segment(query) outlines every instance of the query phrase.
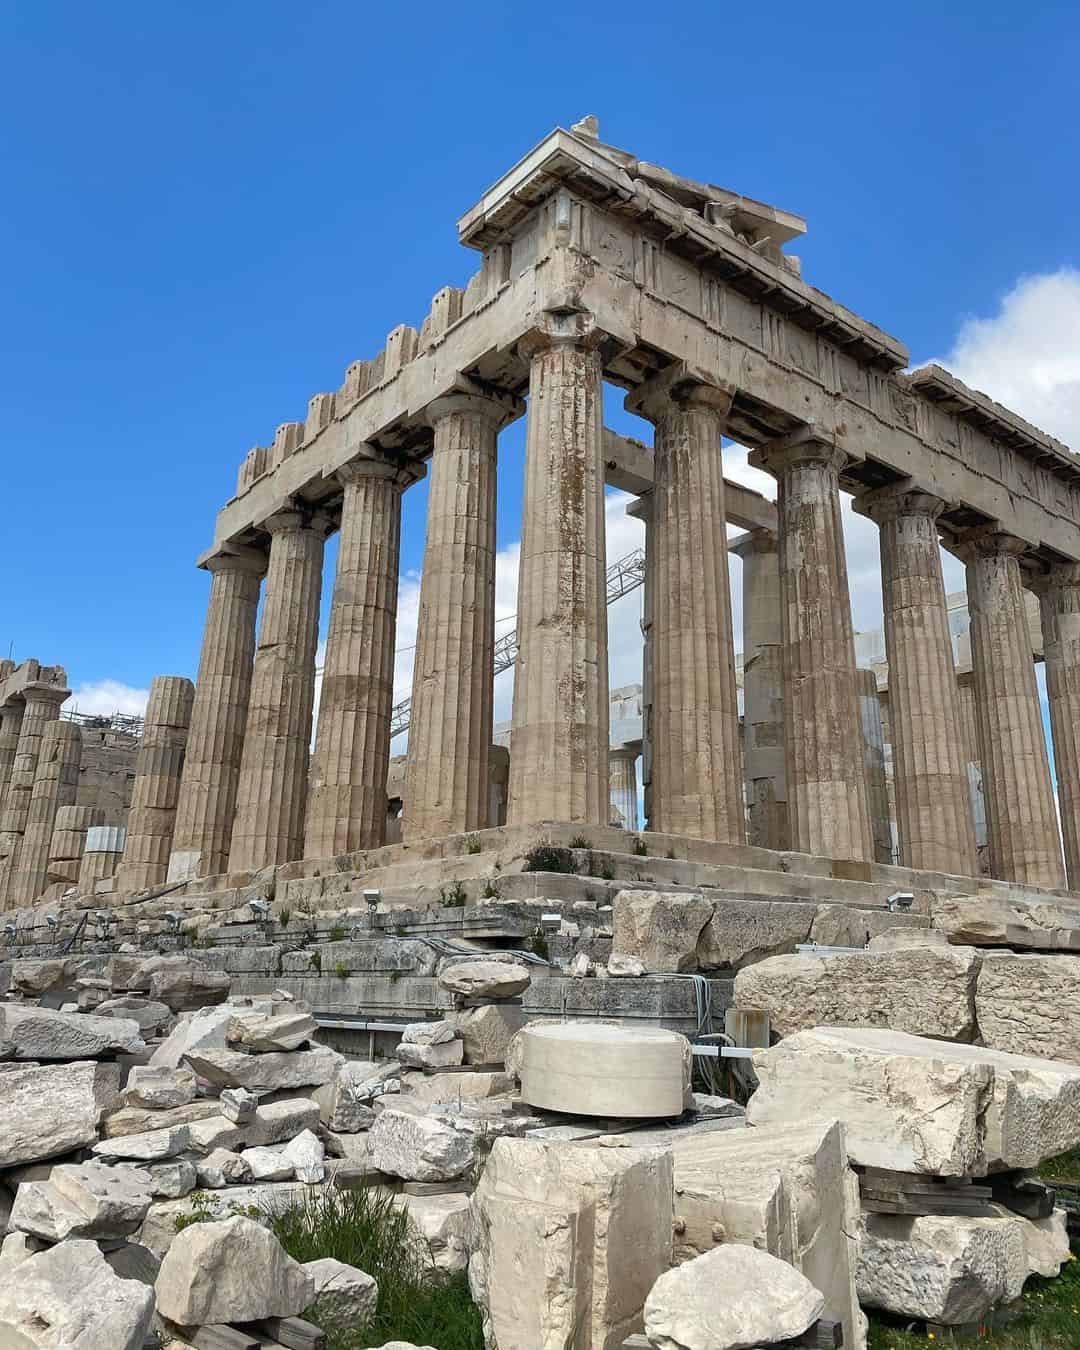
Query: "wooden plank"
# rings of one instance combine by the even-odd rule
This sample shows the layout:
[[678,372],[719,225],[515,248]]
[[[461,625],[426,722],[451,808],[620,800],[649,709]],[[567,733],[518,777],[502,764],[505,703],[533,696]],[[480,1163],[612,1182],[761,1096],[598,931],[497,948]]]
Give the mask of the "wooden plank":
[[261,1350],[262,1343],[260,1339],[228,1325],[222,1324],[204,1325],[193,1332],[186,1333],[185,1337],[198,1350]]
[[288,1350],[326,1350],[326,1335],[321,1329],[299,1317],[281,1319],[273,1318],[263,1319],[257,1326]]

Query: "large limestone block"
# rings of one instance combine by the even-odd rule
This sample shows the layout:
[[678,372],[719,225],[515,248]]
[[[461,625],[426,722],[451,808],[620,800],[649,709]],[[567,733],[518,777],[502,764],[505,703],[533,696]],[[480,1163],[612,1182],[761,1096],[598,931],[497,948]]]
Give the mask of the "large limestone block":
[[180,1065],[185,1054],[213,1050],[225,1050],[227,1045],[227,1030],[235,1011],[231,1006],[225,1005],[203,1009],[181,1018],[166,1040],[155,1050],[150,1060],[151,1065],[158,1067],[176,1067]]
[[772,1031],[782,1036],[817,1026],[882,1027],[926,1036],[967,1042],[975,1036],[975,989],[981,958],[975,949],[943,945],[821,956],[799,954],[776,956],[741,969],[735,979],[734,1003],[737,1008],[767,1011]]
[[296,1012],[268,1016],[257,1010],[244,1013],[238,1013],[229,1024],[227,1039],[230,1044],[238,1044],[254,1053],[285,1052],[298,1050],[314,1037],[317,1031],[315,1019],[308,1012]]
[[397,1058],[403,1066],[433,1069],[460,1066],[463,1062],[464,1050],[463,1043],[456,1038],[438,1044],[402,1042],[397,1049]]
[[1080,1145],[1080,1066],[874,1029],[819,1028],[798,1033],[753,1056],[761,1085],[748,1105],[748,1122],[759,1125],[792,1117],[791,1112],[840,1118],[845,1123],[849,1156],[859,1164],[945,1175],[980,1175],[989,1170],[1034,1168],[1045,1159]]
[[572,1347],[576,1350],[616,1350],[628,1336],[642,1330],[645,1299],[658,1278],[670,1266],[672,1223],[672,1163],[669,1153],[631,1148],[596,1148],[531,1140],[500,1139],[495,1143],[473,1200],[476,1248],[469,1263],[470,1286],[483,1311],[488,1341],[503,1350],[535,1350],[537,1346]]
[[173,1015],[170,1009],[164,1004],[133,995],[126,995],[101,1002],[96,1010],[99,1016],[119,1017],[134,1021],[139,1025],[141,1035],[145,1038],[156,1036],[173,1021]]
[[824,1295],[826,1315],[841,1321],[848,1350],[860,1350],[865,1345],[866,1327],[854,1286],[857,1257],[855,1238],[860,1216],[857,1179],[848,1166],[842,1126],[836,1120],[805,1124],[798,1122],[699,1134],[674,1133],[671,1145],[674,1168],[676,1231],[675,1260],[688,1261],[726,1243],[741,1243],[767,1252],[799,1270]]
[[193,1224],[178,1235],[163,1258],[156,1285],[158,1314],[182,1326],[251,1321],[272,1317],[298,1316],[312,1303],[315,1282],[305,1268],[289,1257],[273,1234],[249,1218],[237,1217],[227,1220]]
[[163,955],[150,958],[141,963],[128,980],[128,990],[147,993],[152,1000],[166,1004],[174,1013],[199,1009],[223,1002],[228,998],[230,986],[229,975],[211,970],[182,955]]
[[621,954],[639,958],[647,971],[657,973],[677,973],[696,970],[698,966],[697,948],[699,939],[713,914],[714,904],[700,896],[671,892],[620,890],[613,898],[613,950]]
[[19,1186],[9,1223],[12,1228],[52,1242],[58,1242],[70,1237],[113,1239],[129,1236],[141,1226],[152,1199],[150,1175],[133,1169],[120,1169],[89,1163],[60,1165],[52,1168],[48,1181],[24,1182]]
[[820,1292],[800,1272],[769,1254],[747,1246],[727,1244],[662,1274],[646,1298],[644,1316],[645,1332],[650,1344],[660,1350],[742,1350],[798,1337],[822,1316],[825,1301]]
[[406,1071],[401,1074],[400,1081],[401,1096],[398,1100],[402,1106],[425,1108],[448,1104],[462,1105],[508,1094],[514,1089],[514,1081],[509,1075],[498,1071],[464,1072],[449,1074],[428,1074],[417,1071]]
[[312,1278],[314,1285],[314,1302],[318,1309],[320,1326],[341,1329],[359,1329],[368,1324],[375,1314],[378,1298],[378,1286],[375,1279],[361,1270],[332,1258],[325,1258],[304,1263],[303,1269]]
[[219,1102],[207,1099],[194,1101],[184,1106],[164,1109],[124,1106],[109,1112],[103,1117],[101,1131],[104,1138],[118,1138],[128,1135],[145,1133],[154,1130],[186,1125],[217,1115],[219,1111]]
[[173,1158],[189,1147],[191,1126],[182,1125],[150,1130],[140,1134],[132,1134],[100,1140],[91,1150],[96,1157],[110,1161],[158,1162]]
[[242,1125],[243,1136],[249,1146],[268,1146],[290,1140],[305,1130],[317,1129],[320,1118],[320,1109],[318,1103],[307,1097],[288,1097],[283,1099],[267,1102],[258,1107],[252,1120]]
[[747,1105],[747,1121],[753,1125],[776,1125],[813,1118],[838,1119],[844,1123],[848,1155],[854,1163],[903,1171],[958,1176],[985,1172],[985,1110],[994,1079],[990,1067],[976,1061],[952,1062],[941,1055],[946,1043],[929,1042],[902,1033],[871,1030],[820,1028],[796,1033],[768,1050],[755,1053],[753,1062],[760,1084]]
[[534,1107],[575,1114],[633,1118],[681,1116],[686,1098],[690,1054],[688,1042],[679,1034],[652,1027],[629,1028],[568,1023],[526,1026],[521,1032],[521,1090],[523,1099]]
[[27,997],[37,997],[51,990],[74,987],[78,962],[76,958],[58,959],[43,959],[26,958],[13,961],[11,969],[11,988]]
[[150,1110],[160,1110],[186,1106],[195,1100],[197,1087],[196,1075],[188,1068],[173,1068],[145,1065],[132,1067],[123,1096],[125,1104]]
[[78,1060],[119,1053],[138,1053],[145,1048],[137,1021],[125,1019],[61,1012],[40,1007],[10,1003],[0,1006],[0,1040],[10,1041],[14,1047],[14,1058],[39,1061]]
[[501,998],[514,997],[528,988],[531,982],[531,975],[528,967],[519,962],[488,960],[454,961],[443,968],[438,977],[439,986],[449,993],[472,998]]
[[738,969],[776,955],[793,952],[797,944],[807,941],[816,916],[816,905],[794,902],[717,899],[713,914],[701,935],[698,947],[698,970],[729,968]]
[[[229,1219],[239,1211],[248,1214],[255,1211],[262,1215],[271,1215],[305,1202],[313,1189],[299,1182],[281,1181],[227,1187],[202,1193],[200,1203],[214,1218]],[[177,1220],[189,1218],[192,1212],[192,1201],[190,1197],[157,1201],[152,1203],[137,1237],[138,1241],[161,1259],[177,1237]]]
[[981,946],[1025,947],[1046,950],[1080,951],[1080,905],[1048,897],[1029,901],[982,894],[965,896],[932,896],[931,913],[933,927],[947,934],[951,942]]
[[448,1274],[456,1273],[467,1269],[473,1234],[471,1199],[465,1194],[445,1194],[441,1195],[404,1195],[396,1202],[406,1209],[414,1227],[427,1243],[434,1267]]
[[310,1095],[319,1105],[322,1121],[329,1129],[338,1132],[351,1133],[368,1129],[374,1118],[373,1102],[388,1093],[400,1092],[399,1064],[394,1060],[379,1064],[363,1061],[344,1062],[331,1081],[314,1089]]
[[990,952],[984,958],[976,990],[976,1004],[980,1034],[984,1044],[996,1050],[1080,1063],[1080,956]]
[[17,1277],[0,1283],[0,1345],[16,1350],[128,1350],[141,1350],[149,1331],[154,1310],[154,1291],[139,1281],[122,1279],[112,1271],[95,1242],[72,1239],[31,1257],[19,1264]]
[[119,1094],[120,1073],[118,1065],[84,1062],[40,1066],[0,1064],[0,1167],[9,1167],[55,1157],[95,1142],[102,1115],[114,1106]]
[[234,1051],[209,1049],[185,1052],[184,1060],[198,1075],[217,1087],[242,1087],[257,1093],[274,1092],[324,1084],[332,1080],[343,1060],[342,1056],[324,1046],[316,1046],[308,1050],[248,1055]]
[[[1033,1267],[1028,1243],[1036,1253],[1047,1234],[1022,1217],[1002,1211],[996,1218],[930,1216],[913,1218],[888,1215],[868,1215],[860,1237],[857,1282],[860,1301],[866,1306],[946,1324],[980,1321],[993,1306],[1017,1298]],[[1063,1245],[1061,1262],[1068,1256],[1067,1240]]]
[[380,1112],[371,1128],[368,1138],[370,1155],[374,1166],[383,1172],[409,1180],[428,1182],[451,1180],[461,1176],[474,1161],[474,1139],[470,1134],[456,1129],[448,1123],[388,1107]]
[[463,1009],[454,1014],[454,1025],[463,1045],[465,1064],[492,1065],[504,1063],[510,1041],[525,1023],[525,1015],[522,1009],[513,1005],[491,1004],[484,1007]]

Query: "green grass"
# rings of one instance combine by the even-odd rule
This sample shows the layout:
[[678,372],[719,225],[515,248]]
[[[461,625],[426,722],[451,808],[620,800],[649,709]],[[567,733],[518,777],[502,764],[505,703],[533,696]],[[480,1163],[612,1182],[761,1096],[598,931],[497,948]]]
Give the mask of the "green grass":
[[[991,1329],[978,1338],[955,1343],[990,1347],[994,1350],[1076,1350],[1080,1345],[1080,1263],[1074,1258],[1065,1264],[1059,1277],[1049,1280],[1033,1277],[1029,1279],[1019,1302],[1021,1314],[1015,1322],[999,1329]],[[880,1315],[871,1315],[867,1350],[924,1350],[940,1341],[944,1345],[950,1344],[949,1338],[940,1336],[932,1339],[925,1331],[906,1331],[911,1319],[888,1319]]]
[[[480,1314],[470,1297],[466,1278],[462,1273],[449,1278],[434,1269],[426,1243],[413,1227],[405,1208],[395,1205],[390,1193],[369,1189],[353,1191],[326,1191],[310,1195],[304,1202],[270,1218],[270,1225],[287,1252],[300,1262],[331,1257],[358,1268],[375,1278],[380,1290],[375,1320],[363,1329],[333,1330],[328,1327],[328,1350],[357,1350],[395,1340],[433,1346],[441,1350],[484,1350]],[[305,1315],[312,1321],[321,1325],[317,1306]]]
[[1049,1181],[1055,1180],[1080,1182],[1080,1148],[1047,1160],[1040,1166],[1039,1171],[1040,1176]]

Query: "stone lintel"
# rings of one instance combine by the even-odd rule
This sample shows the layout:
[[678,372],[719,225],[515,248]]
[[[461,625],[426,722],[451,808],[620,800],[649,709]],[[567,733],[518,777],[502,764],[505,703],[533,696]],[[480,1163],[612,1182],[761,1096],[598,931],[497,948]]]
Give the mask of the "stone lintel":
[[31,658],[14,667],[0,683],[0,708],[11,702],[24,700],[28,689],[40,696],[48,696],[47,691],[56,690],[58,702],[63,702],[69,695],[66,672],[62,666],[44,667],[36,660]]
[[755,528],[728,540],[728,552],[745,559],[748,555],[775,553],[778,547],[778,535],[775,528]]
[[233,544],[213,547],[199,556],[196,564],[199,568],[212,572],[234,569],[262,575],[266,572],[268,561],[266,553],[259,549]]

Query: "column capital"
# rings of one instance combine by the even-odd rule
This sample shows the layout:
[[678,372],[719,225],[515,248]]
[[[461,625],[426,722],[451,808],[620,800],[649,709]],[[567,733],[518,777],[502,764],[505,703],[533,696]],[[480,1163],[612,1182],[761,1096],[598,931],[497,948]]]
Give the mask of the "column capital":
[[525,415],[526,402],[517,396],[482,386],[464,376],[459,376],[451,390],[435,399],[423,409],[422,417],[433,428],[446,417],[462,413],[484,417],[493,422],[497,430]]
[[718,379],[703,369],[686,362],[675,362],[648,379],[625,397],[624,404],[625,409],[655,423],[674,408],[699,407],[713,409],[723,418],[728,415],[736,391],[735,387]]
[[854,458],[836,444],[834,434],[812,423],[807,423],[788,434],[751,451],[747,461],[752,467],[759,468],[778,478],[785,469],[794,465],[817,463],[840,471]]
[[1080,563],[1072,562],[1064,562],[1050,565],[1044,568],[1030,572],[1024,578],[1025,586],[1041,597],[1056,591],[1080,590]]
[[200,559],[198,566],[214,574],[231,571],[245,572],[260,576],[266,573],[268,561],[266,553],[257,549],[230,545]]
[[728,542],[728,551],[743,559],[751,555],[777,554],[779,542],[777,532],[763,528],[757,528],[741,534]]
[[632,518],[640,520],[647,525],[652,523],[654,511],[654,500],[652,490],[642,494],[627,504],[625,508],[625,514]]
[[333,525],[331,518],[323,512],[306,510],[298,506],[285,506],[265,518],[260,524],[271,536],[308,530],[324,538],[332,531]]
[[1030,549],[1030,545],[1026,541],[1004,531],[995,522],[958,530],[949,530],[943,535],[942,543],[947,550],[967,565],[982,557],[1001,556],[1019,557]]
[[529,361],[536,355],[553,347],[570,346],[593,351],[602,344],[607,335],[596,327],[595,319],[591,312],[584,310],[545,311],[539,316],[536,326],[524,334],[517,342],[517,352],[522,359]]
[[396,463],[383,459],[357,458],[337,468],[333,476],[345,487],[367,478],[373,478],[390,480],[401,492],[425,476],[427,468],[419,461],[412,460]]
[[893,483],[857,494],[853,499],[853,510],[879,524],[903,516],[925,516],[934,521],[949,505],[944,499],[917,487],[908,478],[899,482]]
[[55,702],[58,707],[70,697],[70,690],[65,686],[58,686],[41,682],[31,682],[26,685],[22,691],[26,703],[32,702],[41,703]]

